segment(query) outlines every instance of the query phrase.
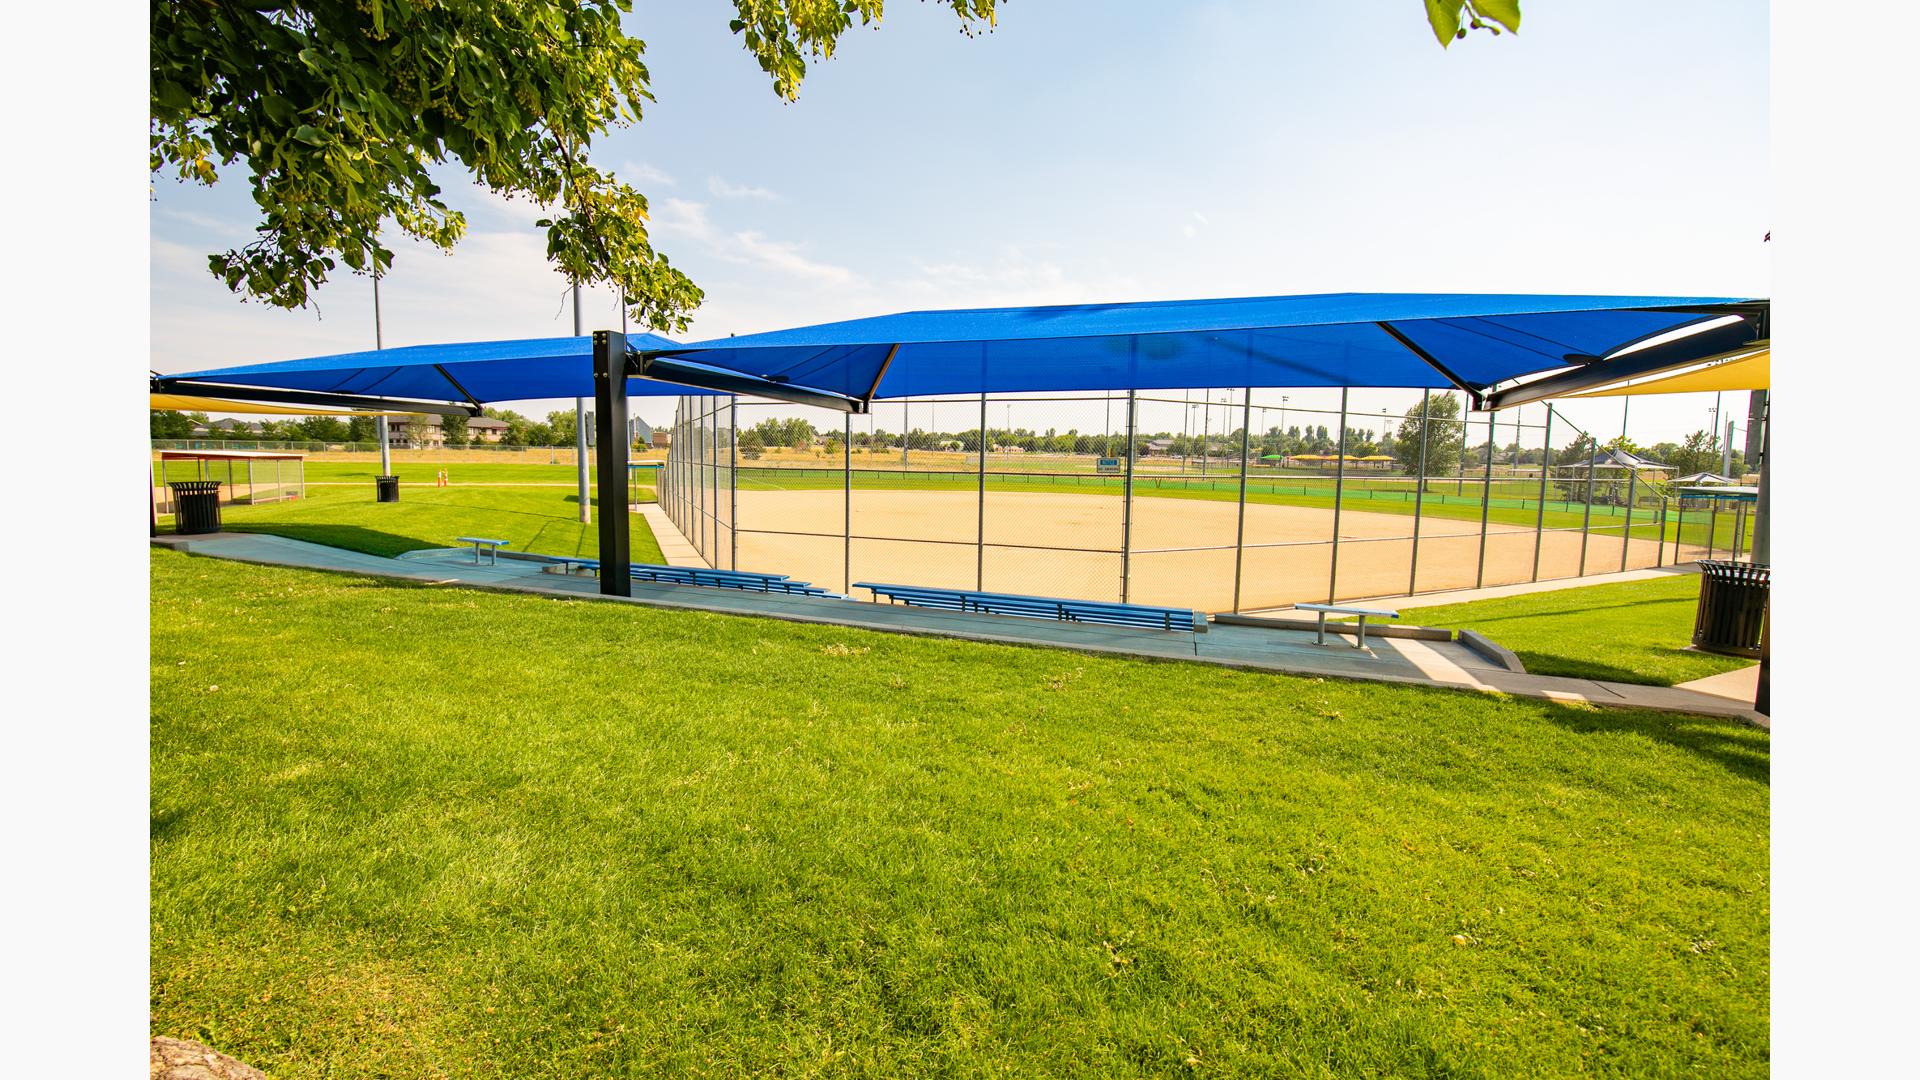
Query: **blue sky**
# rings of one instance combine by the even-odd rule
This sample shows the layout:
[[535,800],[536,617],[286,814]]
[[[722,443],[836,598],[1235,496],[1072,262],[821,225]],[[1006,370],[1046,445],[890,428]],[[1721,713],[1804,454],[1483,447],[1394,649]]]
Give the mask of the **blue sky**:
[[[1768,38],[1764,4],[1699,2],[1625,14],[1616,5],[1529,5],[1519,37],[1477,35],[1441,51],[1414,1],[1336,4],[1011,1],[994,31],[967,38],[940,5],[894,1],[881,28],[850,32],[834,60],[814,65],[796,104],[783,104],[728,30],[725,5],[639,2],[627,25],[646,42],[657,100],[641,124],[604,139],[593,155],[651,196],[656,244],[708,292],[689,339],[917,308],[1342,291],[1484,291],[1769,295]],[[242,305],[204,270],[204,254],[245,240],[252,206],[238,181],[207,191],[157,181],[152,209],[152,365],[162,372],[370,347],[372,306],[366,281],[345,275],[321,293],[317,313]],[[449,199],[470,214],[470,237],[450,256],[404,242],[382,291],[387,345],[568,333],[564,282],[545,268],[536,210],[491,196],[447,169]],[[1706,426],[1710,396],[1636,400],[1631,431],[1643,443]],[[1566,414],[1604,437],[1619,431],[1619,402],[1569,403]],[[588,294],[586,328],[618,324],[612,296]],[[1356,411],[1404,408],[1401,394],[1354,395]],[[560,402],[519,406],[539,415]]]

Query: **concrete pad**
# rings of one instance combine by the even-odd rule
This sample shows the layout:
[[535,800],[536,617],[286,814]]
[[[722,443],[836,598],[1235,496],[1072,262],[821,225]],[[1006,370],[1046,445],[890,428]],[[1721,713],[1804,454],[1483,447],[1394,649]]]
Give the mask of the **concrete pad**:
[[1746,667],[1679,684],[1675,688],[1713,695],[1752,704],[1758,692],[1759,664],[1756,662]]

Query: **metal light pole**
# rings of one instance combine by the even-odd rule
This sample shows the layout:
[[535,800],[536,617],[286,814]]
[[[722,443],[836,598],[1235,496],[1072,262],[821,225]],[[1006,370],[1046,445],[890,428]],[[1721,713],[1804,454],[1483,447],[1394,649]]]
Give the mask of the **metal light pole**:
[[[591,523],[591,510],[589,467],[587,455],[586,402],[585,397],[576,397],[575,419],[577,482],[580,523]],[[577,279],[572,286],[573,316],[573,333],[576,338],[582,336],[582,318],[580,306],[580,288]]]
[[[380,476],[392,476],[389,442],[389,426],[387,417],[384,413],[376,418],[376,436],[379,444],[380,464]],[[383,349],[383,339],[381,309],[379,290],[380,276],[376,265],[373,274],[373,292],[376,340],[376,351]]]

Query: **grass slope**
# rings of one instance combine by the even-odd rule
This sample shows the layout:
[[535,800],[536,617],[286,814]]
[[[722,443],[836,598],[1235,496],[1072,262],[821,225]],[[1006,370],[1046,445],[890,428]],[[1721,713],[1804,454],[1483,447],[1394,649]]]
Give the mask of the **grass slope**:
[[1698,575],[1678,574],[1639,581],[1598,585],[1455,604],[1408,608],[1403,618],[1419,625],[1474,629],[1516,653],[1531,673],[1667,686],[1747,666],[1755,661],[1690,650],[1700,586]]
[[[558,555],[594,555],[598,546],[596,526],[579,522],[576,492],[566,488],[466,486],[439,488],[428,485],[403,486],[399,503],[376,503],[368,487],[309,487],[306,499],[222,508],[223,527],[232,531],[262,532],[384,556],[393,556],[412,550],[457,546],[456,537],[474,535],[509,539],[511,550]],[[629,515],[631,557],[637,562],[660,563],[664,561],[652,532],[640,514]]]
[[151,1009],[154,1032],[199,1038],[281,1076],[910,1075],[1766,1075],[1768,1068],[1768,736],[1724,722],[752,620],[399,584],[156,553],[152,557]]

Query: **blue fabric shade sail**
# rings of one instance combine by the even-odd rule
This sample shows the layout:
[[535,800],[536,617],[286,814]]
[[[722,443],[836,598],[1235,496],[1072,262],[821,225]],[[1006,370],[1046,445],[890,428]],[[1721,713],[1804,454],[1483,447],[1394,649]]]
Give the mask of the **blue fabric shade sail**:
[[[1489,388],[1519,377],[1591,362],[1644,339],[1735,313],[1749,315],[1745,339],[1755,338],[1766,304],[1734,297],[1351,294],[913,312],[641,351],[861,399],[968,393],[1224,387],[1324,387]],[[1701,348],[1710,354],[1729,348],[1726,334],[1702,336]]]
[[[593,340],[588,336],[401,347],[184,373],[161,377],[163,382],[182,380],[267,389],[433,401],[475,400],[482,403],[548,398],[593,396]],[[631,396],[658,396],[704,392],[635,377],[628,380]],[[637,349],[674,348],[679,344],[657,334],[628,334],[630,346]]]
[[[1477,396],[1520,378],[1598,363],[1664,334],[1675,339],[1659,346],[1658,361],[1676,363],[1718,354],[1766,336],[1768,302],[1741,298],[1350,293],[1302,296],[913,312],[686,344],[649,334],[627,336],[636,357],[681,360],[683,373],[704,368],[854,400],[944,394],[1236,387],[1331,387],[1462,388]],[[592,395],[592,338],[578,337],[409,347],[204,371],[158,379],[426,400],[488,402]],[[632,378],[629,393],[654,396],[705,392],[681,383]]]

